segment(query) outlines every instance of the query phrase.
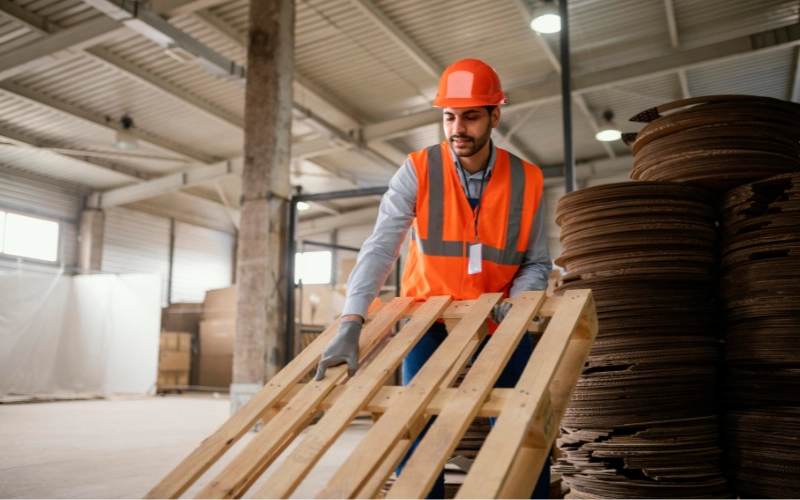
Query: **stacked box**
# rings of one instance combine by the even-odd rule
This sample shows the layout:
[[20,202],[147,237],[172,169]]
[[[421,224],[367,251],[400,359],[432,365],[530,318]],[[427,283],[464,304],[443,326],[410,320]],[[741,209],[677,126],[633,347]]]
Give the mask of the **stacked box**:
[[223,289],[211,290],[206,293],[199,325],[199,354],[197,371],[198,375],[198,385],[203,387],[228,389],[232,381],[233,349],[236,326],[237,294],[237,289],[234,285]]
[[159,392],[174,389],[186,389],[189,384],[189,375],[191,367],[191,342],[192,334],[187,332],[162,332],[160,338],[159,365],[157,388]]
[[199,365],[198,350],[196,343],[199,333],[199,325],[201,313],[203,305],[200,303],[171,303],[170,305],[162,309],[161,322],[161,332],[186,332],[192,334],[195,344],[192,349],[191,360],[192,369],[190,370],[188,385],[198,385],[198,379],[197,366]]

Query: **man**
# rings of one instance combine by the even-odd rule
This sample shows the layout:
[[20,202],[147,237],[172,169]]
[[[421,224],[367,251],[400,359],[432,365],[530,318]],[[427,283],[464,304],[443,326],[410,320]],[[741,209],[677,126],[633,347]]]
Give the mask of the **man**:
[[[546,241],[542,174],[538,168],[493,145],[490,132],[500,124],[500,105],[507,103],[499,78],[492,68],[479,60],[465,59],[452,64],[443,72],[433,106],[443,108],[443,126],[448,141],[411,154],[390,182],[388,192],[384,195],[373,235],[364,244],[349,280],[343,315],[337,334],[324,351],[317,371],[317,381],[323,377],[327,367],[347,363],[351,377],[358,367],[358,340],[369,306],[377,296],[399,254],[409,228],[412,232],[402,283],[403,295],[422,300],[438,295],[452,295],[454,300],[473,300],[483,293],[502,292],[513,298],[527,290],[546,290],[552,265]],[[443,323],[435,323],[403,361],[403,385],[407,385],[448,334]],[[495,387],[514,387],[533,351],[530,336],[525,334],[496,383]],[[532,498],[549,498],[549,467],[546,463]],[[509,311],[510,303],[494,307],[492,322],[499,323]],[[445,492],[442,473],[428,498],[442,498]],[[398,475],[415,447],[416,442],[398,468]]]

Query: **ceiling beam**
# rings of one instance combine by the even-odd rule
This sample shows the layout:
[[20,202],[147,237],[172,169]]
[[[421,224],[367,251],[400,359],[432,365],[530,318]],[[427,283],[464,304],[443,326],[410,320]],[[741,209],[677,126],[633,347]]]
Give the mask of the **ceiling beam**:
[[[106,16],[99,16],[90,20],[63,30],[52,36],[36,40],[16,49],[0,55],[0,81],[11,78],[31,68],[45,68],[58,63],[78,51],[97,45],[126,29],[121,23]],[[195,9],[205,8],[203,2],[190,0],[167,0],[162,7],[168,8],[167,12],[154,5],[154,13],[164,14],[169,18],[191,12]],[[20,9],[17,5],[5,0],[2,10],[19,19],[22,24],[32,29],[46,29],[47,25],[37,25],[37,20],[25,21],[27,15],[25,9]]]
[[[575,105],[582,113],[586,118],[594,134],[596,134],[600,131],[600,127],[584,98],[581,94],[573,95],[573,101]],[[598,141],[602,146],[609,158],[614,158],[617,156],[609,142],[605,141]]]
[[228,176],[241,175],[243,168],[243,159],[238,159],[233,161],[224,161],[211,165],[171,174],[153,179],[143,183],[126,186],[102,192],[95,193],[86,201],[90,208],[105,209],[151,198],[171,193],[195,186],[216,182]]
[[[99,46],[87,48],[85,52],[94,58],[140,82],[153,89],[177,99],[211,117],[243,130],[244,122],[242,118],[217,107],[189,92],[131,63],[108,50]],[[43,36],[51,36],[61,31],[61,27],[7,0],[0,0],[0,11],[6,16],[23,25],[33,32]]]
[[126,0],[82,0],[87,4],[102,12],[113,19],[122,23],[128,28],[162,47],[167,50],[182,54],[186,59],[190,59],[199,67],[221,78],[233,81],[243,82],[246,75],[244,67],[213,50],[169,23],[167,19],[137,3]]
[[128,76],[152,89],[174,98],[214,119],[242,130],[244,126],[244,118],[216,106],[204,99],[175,85],[168,81],[153,74],[100,46],[87,48],[86,53],[110,67]]
[[[38,105],[49,108],[83,121],[115,132],[123,129],[120,125],[114,121],[107,121],[105,116],[100,116],[71,104],[60,101],[46,95],[10,82],[0,82],[0,89],[14,96],[21,98]],[[220,159],[194,150],[145,131],[137,127],[136,133],[139,140],[163,151],[174,154],[197,163],[211,163]]]
[[[665,11],[670,41],[672,48],[676,50],[680,49],[680,43],[677,24],[674,7],[673,0],[664,0]],[[678,69],[677,74],[681,90],[682,99],[687,99],[691,97],[691,93],[688,81],[687,73],[685,69]]]
[[[679,69],[687,70],[712,64],[732,61],[789,47],[800,45],[800,24],[795,24],[700,47],[676,51],[661,57],[604,70],[576,75],[572,77],[573,96],[585,93],[675,73]],[[402,136],[412,129],[438,122],[439,118],[437,110],[428,110],[391,120],[364,126],[362,136],[368,141]],[[561,95],[560,81],[553,80],[548,82],[523,87],[507,92],[509,103],[505,110],[523,109],[541,103],[560,101]]]
[[680,47],[677,24],[674,9],[673,0],[664,0],[665,11],[671,45],[673,49],[679,49]]
[[[85,51],[96,59],[115,69],[156,90],[178,99],[196,109],[237,128],[242,132],[244,125],[244,119],[228,113],[216,107],[204,100],[152,74],[99,46],[89,48]],[[0,8],[6,16],[24,25],[29,29],[43,36],[53,36],[60,28],[34,14],[19,8],[12,8],[9,13],[2,9],[6,6],[0,3]],[[297,156],[293,150],[293,157],[307,158],[335,151],[341,149],[334,140],[324,140],[301,143],[298,147]],[[336,136],[346,136],[346,132],[328,127],[324,130],[325,135]]]
[[373,3],[372,0],[351,0],[351,3],[355,6],[386,34],[394,43],[411,57],[415,62],[421,68],[427,73],[437,82],[440,77],[444,68],[437,63],[424,51]]
[[165,13],[167,18],[170,18],[193,13],[204,9],[208,9],[225,3],[231,0],[151,0],[152,9],[157,12]]
[[140,172],[132,168],[93,158],[76,156],[54,151],[57,145],[33,139],[27,136],[0,124],[0,141],[15,146],[26,149],[40,150],[50,155],[64,159],[90,165],[99,168],[112,171],[120,175],[120,181],[124,182],[132,180],[139,182],[146,180],[147,176]]
[[683,99],[687,99],[692,97],[689,84],[686,70],[680,69],[677,73],[677,77],[678,77],[681,90],[681,94]]
[[531,163],[538,165],[540,162],[538,158],[525,147],[517,141],[515,137],[505,127],[499,126],[493,130],[493,135],[496,136],[496,141],[497,145],[509,151],[515,155]]
[[[135,182],[129,187],[137,187],[149,185],[148,176],[132,169],[109,163],[88,158],[76,157],[64,154],[48,149],[48,145],[13,131],[5,127],[0,126],[0,138],[19,147],[27,147],[40,150],[47,154],[59,157],[63,160],[81,163],[94,168],[112,171],[120,176],[121,182]],[[194,203],[200,203],[217,208],[223,207],[223,205],[207,198],[188,193],[174,193],[175,195],[183,197]],[[163,213],[163,209],[150,209],[145,211],[164,216],[172,216],[193,223],[199,223],[192,215],[173,211],[168,214]],[[21,171],[14,171],[15,175],[34,178],[57,185],[68,185],[72,188],[72,184]],[[239,211],[231,207],[224,207],[231,214],[232,221],[239,216]],[[87,202],[91,203],[93,195],[89,195]],[[144,210],[143,206],[137,206],[136,210]],[[83,191],[87,190],[82,186],[76,186]],[[218,224],[212,224],[214,228],[220,228]],[[209,225],[201,223],[199,225]]]
[[63,52],[68,49],[79,50],[96,44],[105,39],[114,31],[123,27],[115,20],[105,17],[100,17],[60,31],[52,36],[45,37],[30,43],[18,49],[0,55],[0,80],[7,80],[35,67],[50,66],[72,56]]
[[[560,58],[555,53],[547,40],[546,36],[538,33],[534,33],[534,37],[541,48],[545,56],[557,74],[561,75],[562,69]],[[601,129],[594,115],[581,95],[577,95],[572,98],[575,104],[584,116],[595,134]],[[526,22],[529,26],[533,18],[532,14],[527,4],[524,0],[515,0],[515,4],[523,14],[523,18]],[[603,148],[609,158],[615,158],[616,154],[610,144],[607,142],[600,141]]]
[[[359,134],[357,128],[353,130],[344,130],[322,117],[320,113],[294,100],[293,106],[296,112],[302,115],[310,121],[310,125],[314,126],[319,132],[336,140],[346,143],[364,156],[392,173],[396,171],[398,166],[383,155],[371,148]],[[209,12],[201,12],[195,15],[219,33],[238,45],[244,50],[247,46],[247,40],[245,36]],[[326,108],[335,110],[339,115],[345,115],[354,124],[359,124],[360,121],[339,109],[317,90],[308,88],[308,86],[298,82],[303,92],[309,92],[315,95],[320,103]]]
[[379,211],[378,205],[368,207],[349,211],[336,216],[329,217],[325,216],[299,222],[297,233],[298,238],[303,238],[314,234],[325,233],[339,228],[357,225],[374,223],[377,219]]

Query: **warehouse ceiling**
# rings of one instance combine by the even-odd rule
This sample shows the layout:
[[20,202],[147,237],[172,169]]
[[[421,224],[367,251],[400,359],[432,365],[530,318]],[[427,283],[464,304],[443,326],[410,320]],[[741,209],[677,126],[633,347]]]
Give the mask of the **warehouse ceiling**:
[[[243,133],[244,81],[215,75],[183,50],[168,50],[113,17],[113,0],[0,0],[0,171],[46,180],[106,200],[117,200],[117,204],[231,231],[237,223]],[[297,0],[292,175],[292,183],[312,193],[386,184],[407,153],[440,141],[439,113],[430,107],[441,70],[459,58],[482,58],[497,70],[510,97],[494,141],[542,167],[548,176],[558,176],[563,159],[558,35],[537,35],[527,26],[537,0]],[[645,108],[684,97],[725,93],[745,93],[799,101],[798,35],[787,27],[799,23],[797,0],[570,0],[575,151],[583,181],[621,176],[631,165],[628,148],[621,142],[601,143],[594,138],[604,112],[610,109],[624,132],[636,132],[639,126],[625,120]],[[186,42],[244,67],[248,8],[246,0],[152,0],[142,4]],[[303,216],[335,215],[377,203],[373,198],[316,203]],[[139,149],[123,152],[113,146],[122,117],[133,118]]]

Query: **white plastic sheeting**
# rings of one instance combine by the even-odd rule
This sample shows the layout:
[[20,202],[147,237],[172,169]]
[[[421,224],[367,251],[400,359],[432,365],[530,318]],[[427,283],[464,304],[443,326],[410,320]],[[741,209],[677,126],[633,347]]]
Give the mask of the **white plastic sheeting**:
[[108,394],[122,393],[143,394],[153,390],[157,375],[160,323],[160,276],[144,274],[120,275],[69,276],[60,273],[53,276],[18,272],[0,273],[0,396],[10,394],[45,394],[86,392]]
[[156,274],[161,276],[161,290],[160,294],[162,306],[166,306],[168,301],[167,295],[170,265],[170,219],[122,208],[113,208],[105,211],[105,221],[101,270],[105,272],[116,273],[137,273]]

